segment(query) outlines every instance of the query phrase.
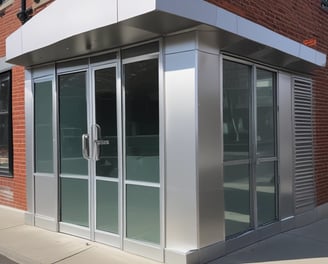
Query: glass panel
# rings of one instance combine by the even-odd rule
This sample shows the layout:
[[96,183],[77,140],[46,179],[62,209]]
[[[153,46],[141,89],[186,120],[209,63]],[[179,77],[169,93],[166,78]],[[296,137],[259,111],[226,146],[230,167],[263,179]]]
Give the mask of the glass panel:
[[8,152],[9,151],[8,144],[8,130],[9,132],[8,123],[8,114],[0,114],[0,169],[9,169],[9,165]]
[[12,135],[11,128],[11,103],[10,105],[11,99],[11,76],[10,72],[0,74],[0,169],[2,173],[7,173],[12,167],[12,160],[8,159],[12,156],[12,144],[11,139]]
[[141,186],[127,185],[126,204],[126,234],[127,238],[158,244],[160,243],[160,222],[159,199],[159,188]]
[[61,174],[72,174],[87,175],[88,173],[87,161],[82,156],[82,134],[87,133],[87,113],[86,90],[86,75],[84,71],[79,73],[75,73],[59,76],[59,95],[60,105],[59,103],[60,111],[60,157],[61,165],[60,170]]
[[10,74],[8,73],[4,73],[6,74],[2,74],[0,80],[0,112],[8,112],[9,99],[10,87]]
[[90,63],[97,63],[105,61],[113,60],[117,58],[117,53],[115,52],[113,53],[109,53],[95,56],[90,58]]
[[256,97],[257,117],[257,155],[262,157],[266,157],[275,156],[275,113],[274,80],[274,73],[264,70],[257,70],[256,92],[257,98]]
[[52,123],[52,81],[49,81],[41,83],[36,83],[34,87],[34,108],[35,130],[35,172],[53,173],[53,136],[52,132],[53,128]]
[[155,42],[151,43],[143,45],[122,50],[122,58],[125,59],[130,57],[134,57],[149,54],[159,52],[159,44],[158,42]]
[[99,230],[118,234],[118,184],[115,182],[109,182],[105,181],[97,180],[96,186],[97,190],[96,195],[96,229]]
[[223,61],[223,117],[224,121],[223,125],[224,141],[224,161],[247,159],[249,158],[249,124],[250,102],[251,80],[251,67],[249,66],[229,61]]
[[225,208],[225,220],[226,236],[229,236],[243,232],[250,228],[250,194],[249,171],[249,164],[244,164],[240,165],[226,166],[224,168],[224,186]]
[[126,178],[129,180],[152,182],[159,183],[159,122],[158,73],[158,59],[151,59],[153,60],[142,61],[124,65],[125,84],[126,130]]
[[61,178],[61,221],[64,222],[73,224],[87,227],[89,226],[88,209],[88,180],[80,179]]
[[260,163],[256,168],[256,187],[257,195],[258,217],[258,224],[261,225],[270,222],[274,221],[276,218],[276,179],[275,175],[276,169],[276,162],[266,162],[264,163]]
[[109,140],[110,144],[108,145],[100,145],[100,160],[96,164],[96,170],[97,176],[110,177],[118,178],[118,172],[117,135],[116,90],[116,68],[107,68],[95,72],[95,82],[96,104],[96,123],[101,127],[101,140]]

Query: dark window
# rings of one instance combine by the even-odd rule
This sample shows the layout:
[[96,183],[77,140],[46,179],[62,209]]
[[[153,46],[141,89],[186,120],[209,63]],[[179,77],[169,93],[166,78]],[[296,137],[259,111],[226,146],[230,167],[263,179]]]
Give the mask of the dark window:
[[12,141],[12,129],[11,106],[11,72],[7,72],[3,73],[0,73],[0,176],[13,176]]

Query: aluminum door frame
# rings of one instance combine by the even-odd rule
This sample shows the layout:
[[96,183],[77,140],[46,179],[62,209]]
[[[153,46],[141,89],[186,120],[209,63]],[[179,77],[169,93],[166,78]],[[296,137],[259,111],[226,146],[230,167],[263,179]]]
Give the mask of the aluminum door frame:
[[[122,206],[123,202],[122,198],[122,179],[123,175],[122,173],[123,169],[122,158],[122,112],[121,107],[122,103],[121,86],[121,81],[120,74],[121,76],[120,64],[117,60],[110,62],[105,62],[90,64],[89,68],[90,72],[89,95],[90,101],[89,110],[91,117],[89,125],[91,130],[91,139],[89,142],[89,147],[91,151],[91,156],[90,167],[91,172],[90,179],[90,204],[91,202],[90,211],[91,224],[90,233],[91,240],[92,240],[111,245],[118,248],[122,248],[123,246],[121,237],[123,229],[122,224]],[[104,179],[102,176],[101,180],[113,182],[117,182],[118,188],[118,234],[102,231],[96,229],[96,192],[97,194],[96,182],[99,178],[96,174],[96,167],[94,139],[94,132],[92,128],[96,123],[96,102],[95,71],[103,69],[108,69],[110,68],[115,68],[116,72],[116,106],[117,128],[117,140],[118,144],[117,148],[118,164],[118,176],[117,180],[111,179]]]

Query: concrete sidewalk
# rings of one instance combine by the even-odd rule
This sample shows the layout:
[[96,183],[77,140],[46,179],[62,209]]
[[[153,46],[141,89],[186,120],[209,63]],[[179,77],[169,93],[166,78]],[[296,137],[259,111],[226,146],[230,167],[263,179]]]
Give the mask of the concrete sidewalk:
[[[130,254],[114,248],[97,243],[67,235],[48,231],[34,227],[24,225],[24,214],[23,212],[0,206],[0,260],[0,264],[13,264],[1,255],[3,255],[21,264],[55,264],[82,264],[86,263],[99,264],[157,264],[159,263],[141,257]],[[302,264],[307,263],[311,264],[328,263],[328,218],[316,223],[275,236],[211,262],[210,264],[264,263],[267,264]]]
[[[20,211],[0,206],[0,253],[12,260],[21,264],[48,264],[52,263],[61,264],[108,264],[157,264],[159,263],[134,255],[130,254],[114,248],[75,237],[59,233],[47,231],[42,229],[30,226],[24,225],[24,213]],[[0,264],[6,264],[4,258],[0,256]],[[1,260],[3,258],[3,263]]]

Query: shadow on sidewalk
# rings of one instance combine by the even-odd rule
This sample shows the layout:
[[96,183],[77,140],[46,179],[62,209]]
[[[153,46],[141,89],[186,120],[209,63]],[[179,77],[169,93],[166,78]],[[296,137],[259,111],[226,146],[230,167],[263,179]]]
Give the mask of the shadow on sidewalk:
[[11,260],[0,254],[0,264],[19,264]]
[[320,263],[328,263],[328,219],[326,219],[304,227],[287,232],[259,242],[255,244],[227,255],[219,259],[210,262],[210,264],[221,264],[244,263],[275,263],[279,264],[288,263],[307,263],[311,264]]

